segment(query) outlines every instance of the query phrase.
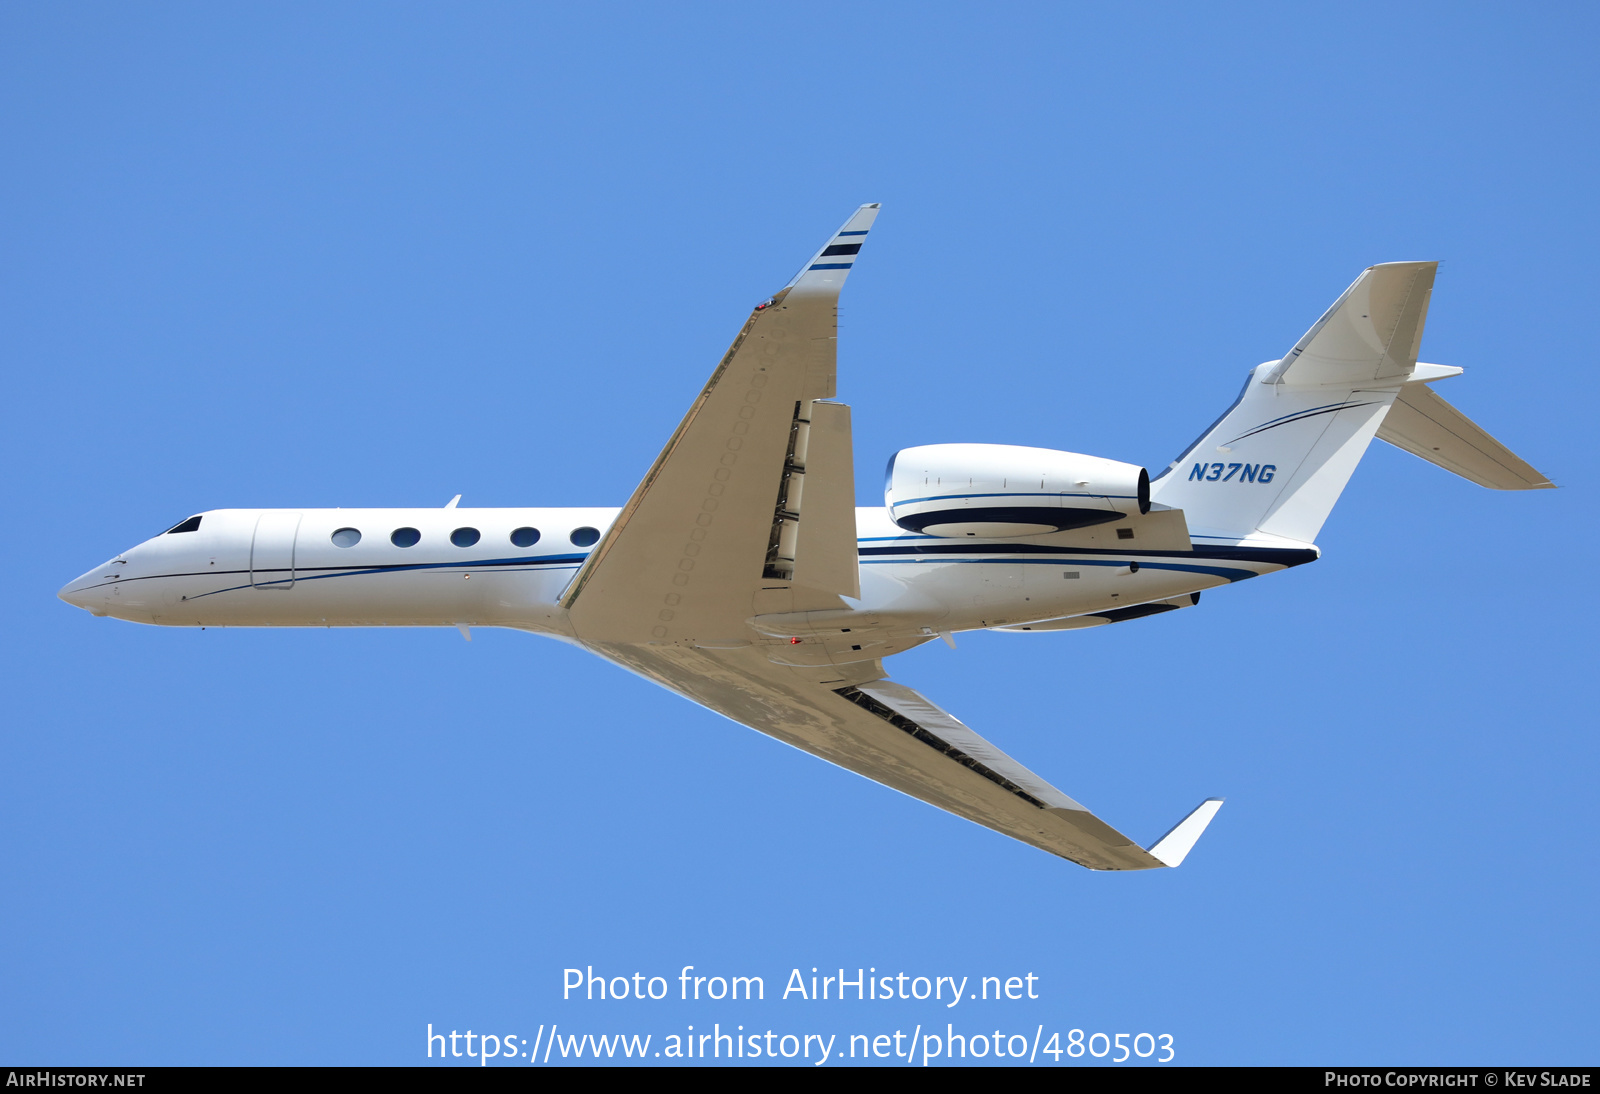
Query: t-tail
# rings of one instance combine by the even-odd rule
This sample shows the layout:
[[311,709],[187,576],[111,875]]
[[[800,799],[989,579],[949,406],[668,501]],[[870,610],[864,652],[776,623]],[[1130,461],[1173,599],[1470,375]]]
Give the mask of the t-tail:
[[1374,435],[1488,488],[1511,490],[1550,488],[1555,485],[1427,388],[1430,382],[1461,374],[1463,369],[1417,362],[1437,262],[1401,262],[1368,267],[1282,359],[1255,367],[1233,405],[1151,484],[1151,502],[1183,510],[1196,545],[1312,543]]

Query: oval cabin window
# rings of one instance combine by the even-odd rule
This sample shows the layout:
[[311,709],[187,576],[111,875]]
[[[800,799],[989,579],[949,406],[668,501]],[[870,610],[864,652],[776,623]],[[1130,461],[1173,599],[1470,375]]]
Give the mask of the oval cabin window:
[[402,527],[394,531],[391,535],[391,541],[396,547],[407,548],[417,545],[421,538],[419,530],[409,527]]
[[536,544],[540,538],[540,533],[538,529],[531,527],[520,527],[511,532],[510,539],[515,546],[523,548],[530,547]]
[[476,544],[482,536],[476,528],[464,527],[455,530],[451,533],[450,540],[455,546],[463,548],[470,547]]
[[360,531],[349,527],[337,529],[332,534],[331,539],[334,545],[341,548],[353,547],[360,542],[362,535]]

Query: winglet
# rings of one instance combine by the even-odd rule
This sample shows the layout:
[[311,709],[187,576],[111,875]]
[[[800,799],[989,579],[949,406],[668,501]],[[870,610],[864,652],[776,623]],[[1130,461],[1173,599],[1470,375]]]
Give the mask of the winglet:
[[1213,798],[1203,802],[1164,836],[1148,849],[1148,853],[1167,867],[1178,867],[1198,840],[1223,803],[1223,799]]
[[845,223],[801,269],[785,288],[802,294],[815,293],[838,294],[879,212],[879,202],[861,205]]

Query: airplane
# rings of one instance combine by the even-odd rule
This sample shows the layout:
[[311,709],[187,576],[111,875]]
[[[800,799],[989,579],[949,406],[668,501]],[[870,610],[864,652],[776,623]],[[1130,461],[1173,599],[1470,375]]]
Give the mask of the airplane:
[[1284,356],[1252,368],[1234,403],[1159,475],[1136,465],[1065,451],[995,444],[932,444],[898,451],[888,463],[883,506],[856,507],[850,406],[836,400],[837,300],[880,211],[877,203],[860,206],[787,285],[756,307],[625,506],[587,508],[461,508],[459,495],[442,508],[216,509],[194,515],[69,582],[58,596],[94,614],[162,626],[419,626],[512,628],[573,643],[722,715],[887,786],[1095,871],[1178,867],[1223,803],[1211,797],[1148,847],[1131,840],[917,691],[887,678],[884,658],[962,631],[1058,632],[1117,624],[1198,605],[1202,592],[1317,560],[1319,530],[1374,435],[1492,490],[1544,489],[1555,485],[1443,400],[1429,386],[1464,369],[1417,362],[1437,262],[1394,262],[1368,267]]

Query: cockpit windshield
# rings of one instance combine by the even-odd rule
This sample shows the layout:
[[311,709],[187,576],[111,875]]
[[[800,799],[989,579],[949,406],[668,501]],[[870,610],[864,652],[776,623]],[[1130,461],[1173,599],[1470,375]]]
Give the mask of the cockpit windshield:
[[190,532],[198,530],[201,524],[202,516],[197,515],[186,519],[178,524],[167,530],[165,534],[170,534]]

